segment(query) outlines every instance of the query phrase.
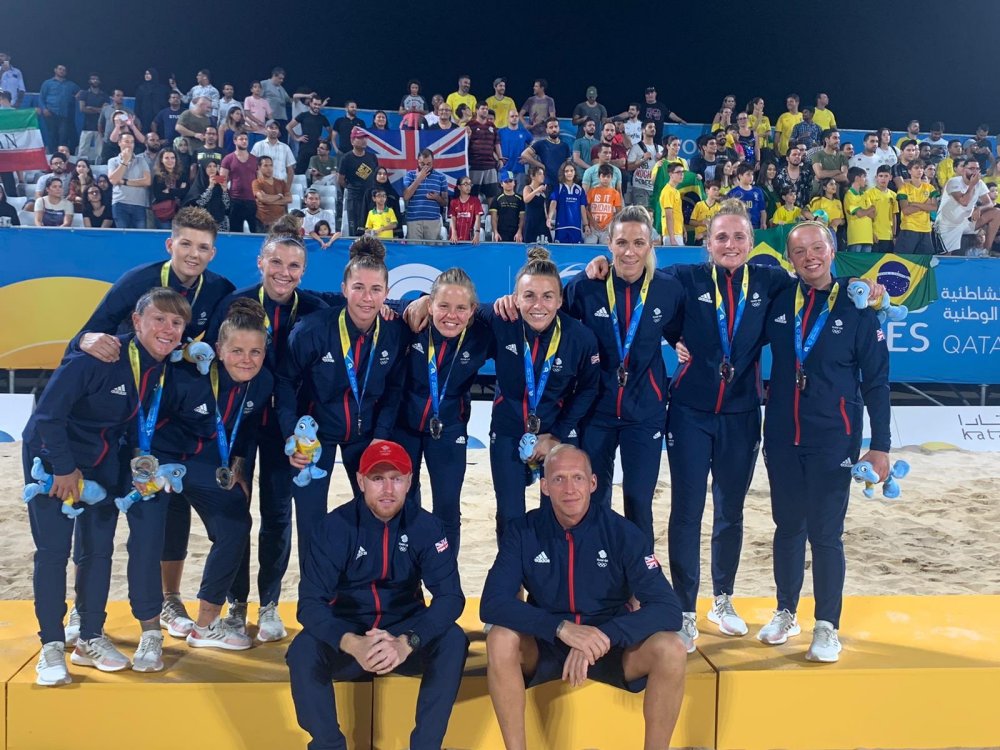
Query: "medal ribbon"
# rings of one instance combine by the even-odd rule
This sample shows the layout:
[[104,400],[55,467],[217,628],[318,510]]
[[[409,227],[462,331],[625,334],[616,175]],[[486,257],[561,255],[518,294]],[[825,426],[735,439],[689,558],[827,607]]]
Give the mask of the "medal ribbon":
[[379,316],[375,317],[375,328],[364,379],[359,392],[356,370],[356,366],[346,322],[346,307],[341,312],[339,318],[339,328],[342,352],[350,387],[357,403],[359,421],[362,408],[362,403],[373,363],[377,353],[376,350],[380,333],[380,325]]
[[[262,284],[259,290],[259,300],[262,307],[265,307],[265,325],[267,332],[269,338],[273,338],[273,332],[271,320],[267,313],[264,303],[265,293]],[[297,291],[293,291],[293,302],[291,312],[288,319],[287,326],[289,327],[293,324],[296,317],[299,303],[299,299]]]
[[[170,270],[171,270],[170,261],[166,261],[161,268],[161,286],[170,288],[169,282]],[[204,280],[204,275],[200,274],[198,279],[198,283],[193,298],[190,303],[193,310],[203,286]]]
[[467,329],[463,330],[459,337],[449,369],[443,385],[439,392],[438,385],[438,367],[433,339],[433,333],[428,326],[428,343],[427,356],[429,387],[433,419],[439,419],[440,403],[444,398],[453,368],[461,349]]
[[231,452],[235,441],[242,418],[247,395],[249,388],[248,384],[243,395],[243,399],[237,413],[232,432],[228,439],[223,419],[218,406],[219,380],[217,362],[213,362],[210,371],[210,379],[213,395],[215,399],[216,433],[222,468],[229,468]]
[[144,454],[150,454],[152,440],[155,429],[160,406],[166,370],[165,364],[161,370],[159,381],[154,389],[151,408],[148,414],[144,411],[142,402],[140,360],[138,348],[133,338],[128,347],[130,363],[137,390],[138,438],[140,452]]
[[615,336],[615,341],[618,351],[620,364],[624,366],[626,359],[629,355],[642,314],[651,281],[652,274],[647,271],[639,294],[639,298],[632,310],[630,323],[623,343],[620,331],[616,308],[616,298],[613,281],[613,270],[607,275],[606,286],[610,316]]
[[523,354],[526,388],[529,410],[529,414],[536,414],[537,407],[544,393],[551,371],[553,361],[561,339],[561,321],[556,317],[555,329],[549,343],[539,379],[536,387],[531,349],[526,336],[523,337]]
[[803,339],[803,310],[805,302],[801,283],[796,285],[795,308],[795,335],[794,339],[797,363],[797,367],[801,370],[806,359],[814,346],[835,303],[839,292],[839,284],[835,282],[832,287],[828,298],[826,308],[821,311],[807,338]]
[[735,338],[743,316],[748,295],[749,277],[749,266],[744,265],[739,298],[737,303],[733,321],[732,336],[729,335],[728,326],[728,318],[723,298],[718,281],[717,267],[713,263],[712,270],[712,278],[714,286],[716,314],[724,361],[728,362],[731,356],[732,342]]

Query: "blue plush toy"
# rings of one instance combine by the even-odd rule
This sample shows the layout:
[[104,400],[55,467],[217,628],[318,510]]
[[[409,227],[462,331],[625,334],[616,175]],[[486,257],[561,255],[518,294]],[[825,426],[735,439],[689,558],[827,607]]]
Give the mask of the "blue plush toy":
[[[30,476],[37,481],[26,485],[23,491],[23,499],[26,504],[39,495],[49,495],[55,478],[45,470],[40,458],[34,457]],[[80,479],[78,490],[78,500],[88,505],[93,505],[103,500],[107,495],[106,490],[99,484],[93,481]],[[62,503],[61,512],[71,518],[75,518],[83,512],[84,507],[75,505],[76,499],[70,497]]]
[[194,363],[201,375],[206,375],[215,356],[213,348],[208,344],[202,341],[191,341],[183,347],[172,352],[170,356],[170,362],[175,363],[183,360]]
[[287,456],[291,456],[297,452],[310,458],[310,463],[296,474],[292,481],[298,486],[305,487],[314,479],[319,479],[327,476],[327,472],[316,465],[322,454],[322,446],[317,437],[318,429],[318,424],[311,416],[306,415],[299,418],[294,430],[293,436],[287,439],[284,450]]
[[525,433],[519,441],[519,457],[528,467],[530,474],[527,482],[527,486],[531,486],[534,482],[538,480],[541,474],[541,465],[531,461],[537,441],[537,435],[530,433]]
[[[852,468],[852,478],[857,482],[866,484],[863,493],[866,498],[873,499],[875,492],[875,486],[879,483],[879,479],[870,462],[866,461],[861,461]],[[900,486],[896,480],[904,478],[909,472],[910,468],[909,464],[903,460],[896,460],[892,466],[888,477],[883,484],[883,496],[889,499],[897,499],[901,493]]]
[[133,473],[133,489],[125,496],[114,499],[115,504],[122,513],[127,513],[134,503],[151,500],[160,490],[179,493],[183,491],[183,478],[186,474],[186,467],[180,464],[164,464],[156,466],[153,472],[147,472]]
[[847,294],[857,309],[862,310],[870,306],[876,310],[880,325],[888,321],[900,321],[906,319],[909,309],[905,306],[892,304],[888,292],[884,292],[882,299],[874,302],[869,302],[870,288],[866,283],[860,280],[854,280],[848,285]]

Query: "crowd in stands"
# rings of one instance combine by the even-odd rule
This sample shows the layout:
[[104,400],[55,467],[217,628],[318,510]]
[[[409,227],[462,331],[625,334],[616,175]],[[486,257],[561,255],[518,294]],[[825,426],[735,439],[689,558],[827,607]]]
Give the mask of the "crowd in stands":
[[[934,122],[924,137],[918,120],[908,122],[905,136],[893,142],[888,127],[865,134],[862,150],[842,141],[826,93],[817,94],[814,106],[801,106],[800,96],[790,93],[773,125],[760,96],[739,107],[735,95],[726,95],[690,161],[680,156],[681,138],[669,132],[669,124],[686,122],[659,99],[654,86],[622,113],[609,113],[593,85],[570,111],[575,139],[561,133],[557,107],[544,79],[534,81],[532,94],[520,106],[506,93],[507,79],[496,77],[490,97],[476,98],[469,75],[460,75],[455,92],[425,98],[418,80],[410,80],[399,105],[400,129],[467,130],[469,174],[450,188],[429,150],[405,177],[401,196],[368,143],[367,134],[388,130],[389,116],[379,109],[368,123],[359,115],[357,101],[346,101],[344,115],[331,122],[321,110],[329,101],[306,86],[288,93],[280,66],[268,78],[251,82],[241,102],[232,83],[214,87],[209,69],[199,70],[195,84],[184,93],[173,76],[163,84],[156,69],[148,68],[135,92],[134,110],[125,107],[122,88],[104,91],[99,74],[91,73],[85,90],[72,83],[63,64],[40,86],[38,108],[45,127],[51,170],[35,180],[23,206],[37,226],[71,226],[79,213],[84,227],[165,228],[179,208],[193,204],[208,209],[224,231],[266,232],[286,212],[302,218],[303,233],[327,246],[341,234],[477,243],[482,240],[604,244],[611,220],[625,205],[644,205],[654,211],[659,242],[665,245],[701,244],[708,220],[727,196],[743,201],[757,229],[819,218],[835,233],[841,250],[989,256],[1000,225],[997,195],[1000,173],[986,123],[969,140],[947,140],[944,123]],[[23,75],[0,52],[0,107],[19,106],[26,96]],[[18,193],[16,175],[5,175],[1,206]],[[74,133],[78,109],[82,117],[82,131]]]

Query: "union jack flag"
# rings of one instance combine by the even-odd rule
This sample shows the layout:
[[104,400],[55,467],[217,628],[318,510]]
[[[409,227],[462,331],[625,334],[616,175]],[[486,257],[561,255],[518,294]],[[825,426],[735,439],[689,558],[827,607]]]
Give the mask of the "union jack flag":
[[435,543],[435,546],[438,553],[442,553],[449,548],[447,539],[443,537],[443,539]]
[[417,156],[424,148],[430,149],[434,155],[434,169],[444,174],[451,192],[456,189],[458,179],[468,174],[467,144],[468,138],[466,129],[457,127],[446,131],[426,130],[382,131],[378,136],[366,130],[369,148],[376,154],[380,166],[388,170],[390,181],[399,194],[403,193],[403,179],[407,171],[418,169]]
[[656,569],[660,567],[657,559],[654,554],[648,556],[644,556],[644,560],[646,565],[648,569]]

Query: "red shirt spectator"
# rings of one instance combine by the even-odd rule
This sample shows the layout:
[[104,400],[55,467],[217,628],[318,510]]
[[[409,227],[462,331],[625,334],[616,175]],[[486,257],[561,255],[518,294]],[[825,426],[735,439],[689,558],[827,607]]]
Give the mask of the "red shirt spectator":
[[221,167],[230,181],[230,197],[239,200],[255,200],[252,185],[257,176],[258,158],[250,154],[245,161],[241,161],[235,152],[225,156],[221,163]]
[[478,108],[477,117],[468,124],[469,136],[468,152],[471,170],[484,171],[498,168],[496,155],[499,142],[499,135],[496,125],[488,121],[488,108],[483,104]]
[[[481,202],[477,197],[465,194],[463,189],[463,194],[458,197],[451,199],[448,212],[451,223],[451,241],[478,241],[478,232],[481,218],[484,212]],[[467,188],[471,190],[471,181]]]

